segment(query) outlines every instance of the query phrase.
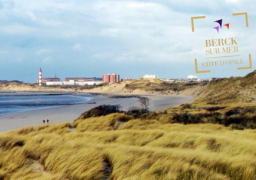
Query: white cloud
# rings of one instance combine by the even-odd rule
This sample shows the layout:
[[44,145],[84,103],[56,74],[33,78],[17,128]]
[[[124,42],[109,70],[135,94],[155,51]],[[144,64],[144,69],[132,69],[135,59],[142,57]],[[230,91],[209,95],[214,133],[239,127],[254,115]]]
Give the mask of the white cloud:
[[231,3],[235,3],[239,1],[237,0],[226,0],[226,2]]
[[23,58],[18,58],[16,61],[20,62],[23,61]]
[[77,44],[73,46],[73,49],[77,51],[82,51],[82,45],[81,44]]
[[39,55],[51,52],[51,50],[47,49],[41,49],[39,50],[34,54]]
[[30,11],[26,12],[26,13],[31,19],[35,21],[36,19],[36,17],[33,12],[28,12]]
[[130,4],[129,2],[128,7],[135,8],[139,8],[152,7],[157,6],[157,4],[151,3],[145,3],[133,2],[131,3]]
[[0,50],[0,54],[8,54],[10,52],[5,50]]
[[[176,64],[181,62],[187,66],[197,56],[203,54],[205,38],[210,38],[213,36],[222,36],[227,31],[227,36],[233,37],[235,32],[241,40],[243,34],[245,41],[239,42],[239,48],[247,46],[252,48],[247,51],[253,52],[255,39],[254,33],[256,17],[256,3],[251,0],[237,1],[239,0],[226,0],[226,4],[219,0],[214,1],[196,0],[185,0],[181,1],[175,0],[166,1],[160,0],[144,1],[134,0],[128,1],[104,0],[97,0],[93,1],[85,0],[72,0],[74,1],[60,0],[53,1],[51,0],[37,1],[27,0],[7,0],[12,3],[8,7],[4,5],[0,12],[0,33],[1,45],[8,53],[0,50],[0,54],[4,57],[5,61],[17,59],[16,54],[22,54],[24,65],[35,59],[40,63],[48,63],[55,67],[60,61],[67,64],[66,73],[70,64],[70,58],[74,58],[77,62],[76,64],[82,63],[81,57],[94,60],[91,65],[101,65],[108,61],[116,61],[120,62],[111,66],[103,66],[102,70],[109,68],[114,68],[121,69],[122,62],[127,64],[126,69],[133,68],[135,63],[159,64],[159,67],[165,67],[167,63]],[[213,28],[215,20],[223,18],[225,22],[230,23],[230,31],[224,30],[218,35]],[[207,16],[206,20],[195,20],[195,26],[196,30],[193,34],[191,31],[191,16]],[[249,28],[245,28],[244,16],[232,16],[232,13],[245,12],[245,9],[248,13],[249,21]],[[7,67],[9,64],[1,64],[2,67]],[[56,53],[51,53],[53,48]]]
[[16,24],[15,23],[1,27],[0,25],[0,31],[6,34],[19,35],[24,35],[24,34],[28,35],[28,34],[30,35],[36,32],[38,32],[38,30],[36,28],[29,26],[21,24]]
[[95,55],[91,56],[95,59],[104,59],[113,57],[113,55],[109,53],[101,53],[97,54],[93,54]]
[[47,57],[43,59],[43,63],[51,63],[52,57]]

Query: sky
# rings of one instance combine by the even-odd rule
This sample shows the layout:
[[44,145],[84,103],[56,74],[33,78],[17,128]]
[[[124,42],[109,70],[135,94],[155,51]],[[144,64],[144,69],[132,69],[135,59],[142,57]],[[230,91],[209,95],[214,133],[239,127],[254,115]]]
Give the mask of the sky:
[[[144,0],[95,0],[91,1],[87,0],[0,0],[0,80],[19,80],[25,82],[37,82],[39,67],[43,72],[43,77],[60,77],[62,81],[66,77],[100,77],[104,74],[120,74],[121,78],[140,78],[147,74],[154,74],[164,78],[185,78],[191,74],[196,75],[200,78],[243,76],[253,71],[256,63],[255,43],[256,37],[255,33],[256,23],[256,2],[252,0],[217,0],[213,1],[199,0],[152,0],[148,1]],[[205,55],[206,44],[207,39],[231,38],[236,36],[240,56],[230,58],[214,59],[204,59],[212,56]],[[244,64],[240,65],[237,64],[211,67],[203,67],[203,62],[212,61],[239,60],[243,58]],[[230,23],[229,30],[223,25],[219,33],[213,27],[219,26],[215,21],[223,18],[223,24]],[[246,27],[245,16],[233,16],[232,13],[248,12],[249,27]],[[191,17],[206,16],[206,18],[194,20],[196,32],[192,32]],[[244,70],[237,70],[238,67],[249,67],[249,53],[252,58],[252,69]],[[210,70],[210,73],[196,73],[194,59],[198,59],[198,71]]]

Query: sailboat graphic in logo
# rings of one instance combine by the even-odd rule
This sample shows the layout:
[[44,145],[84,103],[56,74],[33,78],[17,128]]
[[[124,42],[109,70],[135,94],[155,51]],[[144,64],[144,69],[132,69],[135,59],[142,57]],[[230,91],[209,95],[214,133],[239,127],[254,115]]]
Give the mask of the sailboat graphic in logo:
[[[219,25],[219,26],[212,28],[215,29],[216,29],[219,34],[220,27],[222,30],[222,21],[224,20],[221,19],[213,22],[217,22]],[[224,27],[225,25],[228,29],[229,31],[229,22],[228,24],[224,24]]]

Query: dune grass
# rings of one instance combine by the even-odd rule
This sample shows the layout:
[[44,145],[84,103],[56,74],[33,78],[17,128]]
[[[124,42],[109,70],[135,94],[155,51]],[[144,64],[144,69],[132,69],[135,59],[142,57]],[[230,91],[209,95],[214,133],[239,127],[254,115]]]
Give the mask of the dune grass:
[[256,79],[256,72],[254,69],[254,71],[248,74],[244,77],[236,77],[224,78],[216,80],[214,80],[207,84],[207,87],[203,89],[198,93],[197,97],[197,101],[211,102],[214,103],[231,103],[235,102],[240,103],[251,103],[249,102],[255,103],[256,99],[256,91],[255,87]]
[[[54,180],[67,179],[92,179],[111,179],[115,180],[144,179],[156,180],[160,179],[164,179],[168,180],[173,179],[240,179],[254,179],[256,170],[256,130],[248,129],[242,131],[234,130],[219,124],[171,124],[167,121],[152,119],[137,119],[123,118],[128,115],[122,113],[113,113],[105,116],[81,118],[76,120],[73,124],[68,123],[64,123],[52,125],[45,125],[34,127],[28,127],[15,131],[11,131],[0,135],[0,180],[15,179],[50,179]],[[168,110],[164,113],[167,117],[169,112],[176,109]],[[117,126],[123,119],[127,119],[121,125]],[[76,127],[74,131],[70,132],[67,130]],[[107,169],[110,169],[111,173],[107,174]]]
[[203,83],[192,82],[182,83],[168,83],[164,82],[159,79],[151,79],[153,80],[145,79],[138,79],[131,81],[132,82],[126,84],[125,89],[130,90],[134,90],[138,89],[140,90],[144,90],[148,92],[169,92],[173,91],[176,92],[184,90],[192,87],[198,85],[206,85]]

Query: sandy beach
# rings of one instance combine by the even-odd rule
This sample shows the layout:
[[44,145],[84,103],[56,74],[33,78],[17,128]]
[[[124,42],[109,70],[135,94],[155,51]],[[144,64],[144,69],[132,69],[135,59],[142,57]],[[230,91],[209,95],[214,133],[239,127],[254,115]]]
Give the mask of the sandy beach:
[[[95,96],[90,101],[83,104],[69,105],[58,107],[46,109],[37,110],[24,112],[14,113],[2,115],[0,117],[0,133],[5,132],[11,130],[18,129],[27,126],[32,126],[39,125],[43,124],[43,120],[49,119],[51,124],[70,121],[71,122],[77,118],[84,112],[94,107],[105,104],[114,105],[120,104],[123,110],[128,110],[131,106],[139,107],[139,102],[137,98],[110,98],[99,96]],[[139,94],[137,95],[143,96],[149,98],[149,110],[153,111],[158,110],[162,110],[179,105],[179,104],[193,102],[193,96],[171,95],[167,95]],[[90,104],[94,102],[94,104]]]

